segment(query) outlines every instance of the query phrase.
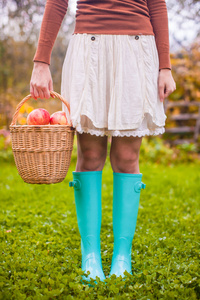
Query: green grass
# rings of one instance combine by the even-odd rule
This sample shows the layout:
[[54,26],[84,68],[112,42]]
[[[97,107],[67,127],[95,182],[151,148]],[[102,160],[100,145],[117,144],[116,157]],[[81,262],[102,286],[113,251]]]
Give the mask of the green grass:
[[[146,185],[146,189],[141,191],[141,199],[136,231],[132,249],[132,262],[133,276],[128,275],[125,281],[114,278],[107,278],[107,284],[101,283],[93,287],[81,283],[81,258],[80,239],[76,217],[73,189],[68,187],[68,183],[72,178],[72,172],[75,168],[75,162],[73,159],[66,178],[62,183],[54,185],[33,185],[25,184],[17,173],[15,166],[11,163],[1,162],[0,181],[0,291],[0,299],[93,299],[200,299],[199,249],[200,243],[200,173],[199,166],[194,163],[168,166],[140,162],[140,171],[143,175],[143,181]],[[109,276],[113,246],[112,217],[112,170],[108,159],[103,171],[102,227],[101,234],[102,259],[105,275]]]

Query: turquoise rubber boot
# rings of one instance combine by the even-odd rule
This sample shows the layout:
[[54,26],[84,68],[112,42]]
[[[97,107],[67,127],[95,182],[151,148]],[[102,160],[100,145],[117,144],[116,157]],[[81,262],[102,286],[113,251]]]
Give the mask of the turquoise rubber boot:
[[128,273],[132,274],[131,261],[131,255],[132,241],[134,236],[136,225],[139,206],[140,194],[141,189],[144,189],[146,185],[141,182],[142,174],[118,173],[113,172],[113,223],[114,245],[113,253],[110,276],[114,274],[118,277],[121,275],[123,278],[125,269]]
[[101,198],[102,176],[102,171],[91,171],[87,172],[73,172],[73,181],[69,182],[69,186],[74,187],[74,192],[78,225],[79,230],[81,237],[82,268],[83,272],[91,271],[88,277],[83,276],[83,279],[90,281],[90,278],[96,279],[96,275],[103,281],[105,278],[102,268],[101,255],[100,239],[101,223],[102,214],[101,210]]

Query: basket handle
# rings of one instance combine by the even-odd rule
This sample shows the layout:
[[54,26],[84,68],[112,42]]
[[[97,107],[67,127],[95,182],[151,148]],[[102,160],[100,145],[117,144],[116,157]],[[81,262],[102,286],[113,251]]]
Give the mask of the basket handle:
[[[17,105],[15,113],[14,113],[12,121],[11,126],[16,125],[16,123],[19,113],[20,108],[22,107],[25,102],[31,98],[32,98],[31,94],[28,95]],[[70,106],[68,102],[59,94],[57,92],[51,91],[50,90],[50,94],[53,98],[54,95],[56,97],[63,102],[66,106],[68,110],[68,111],[70,115]],[[72,127],[72,123],[70,119],[70,124]]]

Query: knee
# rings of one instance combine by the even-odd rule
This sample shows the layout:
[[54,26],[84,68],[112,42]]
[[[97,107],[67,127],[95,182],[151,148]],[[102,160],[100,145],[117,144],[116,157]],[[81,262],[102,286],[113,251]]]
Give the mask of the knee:
[[78,171],[99,171],[103,169],[105,162],[107,154],[107,150],[103,148],[93,149],[87,148],[82,151],[78,158],[78,163],[80,170]]
[[139,152],[137,151],[124,151],[124,148],[123,151],[118,150],[114,152],[110,153],[110,160],[112,168],[114,172],[125,173],[139,173]]

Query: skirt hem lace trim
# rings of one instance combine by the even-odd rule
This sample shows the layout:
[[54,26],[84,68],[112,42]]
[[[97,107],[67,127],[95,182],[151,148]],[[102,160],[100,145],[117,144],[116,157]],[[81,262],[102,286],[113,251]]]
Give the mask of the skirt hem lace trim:
[[81,134],[84,133],[88,133],[92,135],[101,136],[108,136],[129,137],[131,136],[136,137],[136,136],[140,137],[148,135],[148,136],[153,135],[157,135],[162,134],[165,132],[165,128],[163,127],[158,128],[150,130],[150,129],[143,130],[141,131],[123,132],[123,130],[101,130],[98,129],[98,130],[86,128],[82,128],[80,124],[76,126],[76,131]]

